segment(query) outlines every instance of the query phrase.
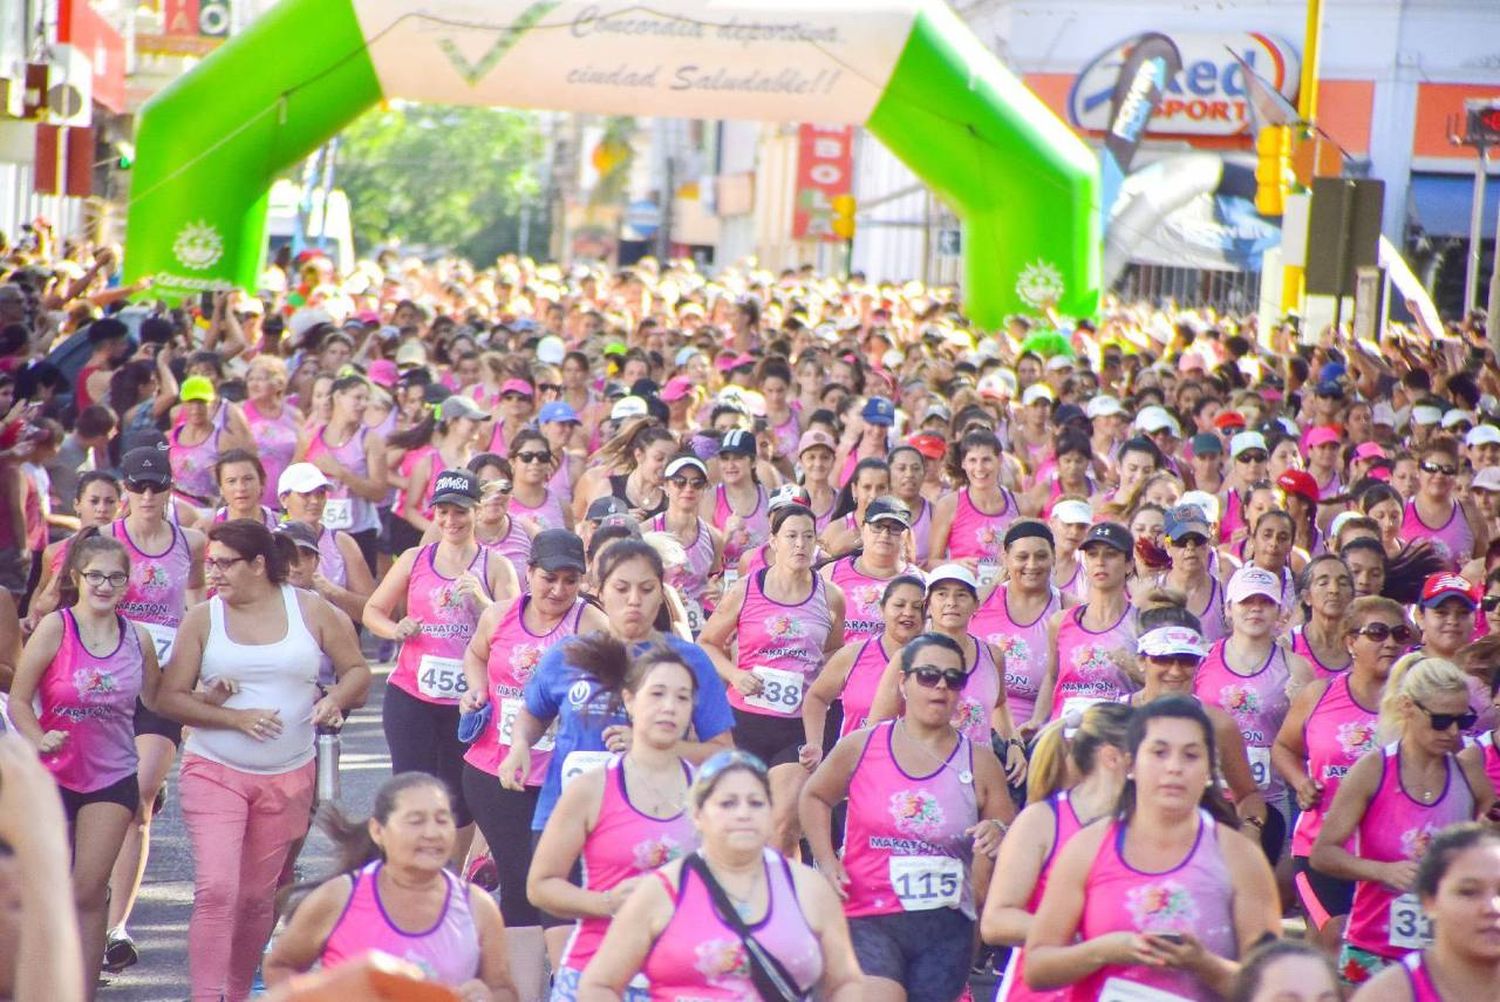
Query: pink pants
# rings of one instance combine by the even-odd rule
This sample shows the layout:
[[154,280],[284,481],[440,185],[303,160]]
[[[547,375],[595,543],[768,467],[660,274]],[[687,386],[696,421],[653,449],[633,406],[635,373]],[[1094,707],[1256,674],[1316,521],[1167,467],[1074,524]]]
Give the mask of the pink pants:
[[314,761],[283,774],[267,775],[243,772],[192,754],[183,755],[180,773],[180,805],[193,845],[195,861],[195,894],[188,939],[192,1002],[239,1002],[248,998],[253,976],[273,927],[277,880],[292,844],[307,833],[316,777]]

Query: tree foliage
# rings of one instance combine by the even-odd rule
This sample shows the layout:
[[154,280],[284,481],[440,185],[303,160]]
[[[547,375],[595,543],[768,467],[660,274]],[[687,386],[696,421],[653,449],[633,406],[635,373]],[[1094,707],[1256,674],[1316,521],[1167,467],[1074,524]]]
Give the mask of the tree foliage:
[[[502,253],[546,249],[546,207],[539,179],[545,141],[535,115],[523,111],[416,104],[394,104],[373,109],[344,131],[339,148],[335,182],[350,198],[354,233],[362,252],[389,241],[428,246],[459,254],[483,266]],[[530,209],[530,247],[518,248],[522,207]]]

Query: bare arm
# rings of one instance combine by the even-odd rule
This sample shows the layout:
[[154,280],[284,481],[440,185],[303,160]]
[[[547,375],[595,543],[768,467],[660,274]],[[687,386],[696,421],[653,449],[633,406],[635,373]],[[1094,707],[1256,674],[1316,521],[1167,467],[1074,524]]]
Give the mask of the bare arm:
[[933,504],[933,513],[930,532],[929,556],[928,565],[929,569],[935,568],[946,561],[952,525],[956,514],[957,494],[953,493],[945,496]]
[[992,945],[1023,946],[1034,918],[1027,907],[1048,854],[1052,851],[1057,819],[1050,804],[1037,803],[1026,806],[1001,844],[981,917],[980,930],[984,942]]
[[[674,902],[659,877],[650,876],[639,884],[617,913],[596,953],[582,972],[577,995],[578,1002],[618,1002],[623,999],[629,982],[638,974],[652,946],[673,914]],[[676,877],[680,872],[680,864],[673,864],[659,872]]]
[[[61,614],[50,614],[39,621],[35,630],[23,649],[10,690],[8,712],[15,730],[35,748],[44,753],[55,750],[56,746],[44,747],[44,736],[33,701],[40,682],[59,651],[63,637],[64,628]],[[48,743],[57,739],[48,738]]]
[[413,549],[400,555],[391,570],[379,584],[366,603],[362,616],[363,625],[380,638],[388,640],[404,639],[414,633],[420,624],[413,617],[394,618],[398,609],[404,609],[411,571],[418,551]]
[[1415,863],[1408,862],[1387,863],[1359,858],[1343,847],[1353,835],[1378,788],[1383,768],[1384,750],[1377,749],[1362,756],[1343,779],[1326,814],[1310,856],[1310,864],[1332,877],[1355,881],[1383,882],[1401,891],[1408,888],[1415,871]]
[[629,880],[607,891],[586,890],[569,880],[569,874],[581,855],[599,811],[608,777],[606,770],[598,769],[582,775],[564,788],[534,851],[526,883],[527,898],[537,907],[561,918],[612,917],[627,898],[635,883]]
[[826,732],[827,716],[831,703],[841,695],[856,656],[862,644],[857,643],[844,646],[828,660],[813,683],[805,691],[802,712],[806,749],[817,749],[817,757],[820,758]]
[[329,937],[352,896],[354,883],[348,875],[340,875],[314,889],[296,909],[282,931],[274,938],[271,949],[265,960],[263,974],[267,986],[275,986],[311,969],[317,962]]
[[471,910],[478,932],[481,956],[478,981],[489,990],[491,1002],[519,1002],[519,994],[510,971],[504,921],[499,907],[490,895],[478,887],[470,885],[467,889]]

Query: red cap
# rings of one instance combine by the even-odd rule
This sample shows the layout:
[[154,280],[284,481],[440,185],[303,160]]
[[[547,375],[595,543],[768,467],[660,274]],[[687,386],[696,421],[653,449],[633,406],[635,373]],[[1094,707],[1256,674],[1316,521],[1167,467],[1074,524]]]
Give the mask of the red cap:
[[926,458],[935,460],[944,458],[947,450],[945,440],[940,436],[929,433],[920,433],[911,436],[906,442]]
[[1214,418],[1213,423],[1216,428],[1222,430],[1233,428],[1246,428],[1246,418],[1236,411],[1223,411]]
[[1320,493],[1315,478],[1305,470],[1285,470],[1276,480],[1276,485],[1286,494],[1300,496],[1314,504],[1318,502]]
[[1474,585],[1463,576],[1449,572],[1439,572],[1428,577],[1424,584],[1421,597],[1421,606],[1429,609],[1448,597],[1461,597],[1472,607],[1477,606],[1479,599]]

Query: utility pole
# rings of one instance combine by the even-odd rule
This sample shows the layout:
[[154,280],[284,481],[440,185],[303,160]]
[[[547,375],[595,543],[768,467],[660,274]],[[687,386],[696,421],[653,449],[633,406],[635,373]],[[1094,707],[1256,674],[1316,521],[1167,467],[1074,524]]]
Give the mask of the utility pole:
[[[1318,104],[1318,84],[1321,44],[1321,22],[1322,0],[1307,0],[1304,48],[1299,87],[1297,108],[1299,117],[1310,126],[1315,124]],[[1301,310],[1305,284],[1305,270],[1302,266],[1288,265],[1283,268],[1283,282],[1281,295],[1283,311]],[[1316,178],[1318,162],[1317,134],[1314,130],[1314,158],[1312,176]]]

